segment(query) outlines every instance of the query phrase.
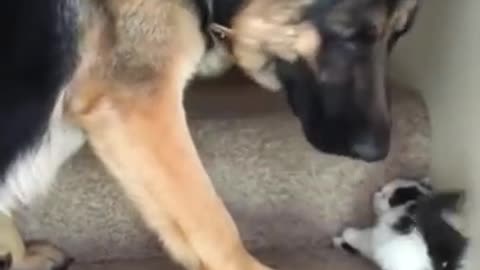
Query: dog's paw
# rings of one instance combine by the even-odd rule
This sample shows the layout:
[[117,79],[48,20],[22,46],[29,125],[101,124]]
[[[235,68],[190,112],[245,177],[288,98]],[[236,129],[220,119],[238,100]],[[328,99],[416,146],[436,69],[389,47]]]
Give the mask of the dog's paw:
[[21,261],[13,263],[12,270],[64,270],[68,269],[73,262],[73,259],[60,249],[57,247],[47,242],[31,242],[27,244],[27,248],[25,257]]
[[0,270],[7,270],[11,269],[12,262],[12,258],[11,254],[7,254],[5,255],[1,255],[0,258]]

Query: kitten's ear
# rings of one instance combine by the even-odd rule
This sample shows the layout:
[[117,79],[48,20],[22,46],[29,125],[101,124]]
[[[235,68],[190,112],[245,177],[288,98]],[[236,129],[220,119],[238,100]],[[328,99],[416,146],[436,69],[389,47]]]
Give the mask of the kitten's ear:
[[432,183],[431,178],[430,176],[426,176],[424,177],[419,181],[422,182],[424,184],[431,186]]
[[428,176],[426,176],[422,178],[419,183],[425,188],[430,191],[433,191],[434,189],[433,187],[431,178]]

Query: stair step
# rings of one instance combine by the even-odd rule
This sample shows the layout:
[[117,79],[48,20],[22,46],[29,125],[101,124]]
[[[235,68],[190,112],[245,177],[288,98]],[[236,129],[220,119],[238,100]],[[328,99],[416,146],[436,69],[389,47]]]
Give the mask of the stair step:
[[[334,251],[325,249],[321,249],[316,251],[309,250],[281,251],[266,251],[257,253],[258,257],[261,261],[274,268],[279,270],[286,269],[319,270],[319,269],[326,270],[373,270],[377,269],[373,264],[360,257],[347,254],[340,251]],[[92,264],[79,264],[72,267],[72,270],[156,270],[160,269],[165,270],[181,270],[182,268],[174,264],[168,259],[153,259],[118,261],[107,262]]]
[[[430,132],[427,113],[421,98],[415,93],[399,87],[393,94],[393,132],[391,156],[384,162],[369,164],[340,157],[321,154],[307,144],[300,130],[298,121],[292,116],[280,95],[265,93],[243,83],[229,85],[229,90],[220,91],[222,86],[204,86],[190,93],[187,102],[190,114],[192,131],[205,165],[217,189],[236,221],[248,247],[254,249],[312,246],[326,241],[342,227],[348,224],[363,224],[369,221],[371,215],[370,202],[371,193],[390,177],[398,174],[423,175],[428,172]],[[48,239],[64,248],[78,260],[84,262],[123,259],[143,259],[160,255],[160,247],[155,236],[147,231],[136,213],[116,184],[92,155],[86,147],[70,162],[64,167],[53,190],[33,207],[22,212],[18,220],[22,231],[27,239]]]

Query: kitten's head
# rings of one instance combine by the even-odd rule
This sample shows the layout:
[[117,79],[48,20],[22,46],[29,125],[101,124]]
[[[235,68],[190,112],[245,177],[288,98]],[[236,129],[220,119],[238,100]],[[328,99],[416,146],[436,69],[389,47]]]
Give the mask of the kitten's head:
[[432,192],[432,188],[429,182],[430,182],[428,178],[423,179],[419,181],[415,180],[400,178],[395,179],[395,180],[388,183],[377,191],[374,195],[373,204],[375,212],[378,216],[394,208],[403,206],[408,203],[415,201],[424,196]]

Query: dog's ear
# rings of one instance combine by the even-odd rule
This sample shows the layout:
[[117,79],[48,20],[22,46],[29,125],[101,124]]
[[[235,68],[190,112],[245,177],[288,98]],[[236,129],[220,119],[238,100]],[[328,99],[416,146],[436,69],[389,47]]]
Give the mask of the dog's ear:
[[281,60],[289,62],[293,62],[300,58],[308,60],[313,58],[317,53],[321,43],[321,38],[319,34],[312,25],[302,21],[302,15],[306,7],[311,4],[312,0],[265,0],[261,1],[251,1],[236,15],[232,21],[232,27],[228,34],[229,41],[232,45],[232,53],[239,66],[261,84],[270,89],[277,90],[280,88],[280,84],[273,73],[275,69],[275,60]]
[[297,39],[293,47],[297,55],[307,60],[307,62],[315,61],[315,57],[319,54],[322,47],[322,37],[318,31],[313,25],[308,23],[304,23],[297,27]]
[[391,21],[392,25],[394,31],[401,31],[408,28],[409,23],[410,24],[418,9],[420,0],[395,0],[394,13]]
[[317,54],[321,44],[321,36],[314,26],[308,23],[303,23],[296,25],[288,25],[279,26],[271,24],[259,20],[251,22],[251,26],[256,28],[254,30],[246,32],[214,25],[216,32],[220,34],[225,39],[244,49],[259,51],[259,53],[266,54],[290,62],[295,61],[298,57],[309,58]]
[[277,25],[260,19],[256,19],[242,25],[244,27],[234,28],[227,32],[227,36],[230,41],[232,53],[236,62],[244,71],[252,76],[259,83],[269,89],[278,91],[281,87],[275,75],[275,60],[280,60],[293,63],[301,58],[310,65],[313,70],[317,69],[315,59],[321,47],[322,41],[320,34],[313,25],[307,23],[303,23],[295,25]]

